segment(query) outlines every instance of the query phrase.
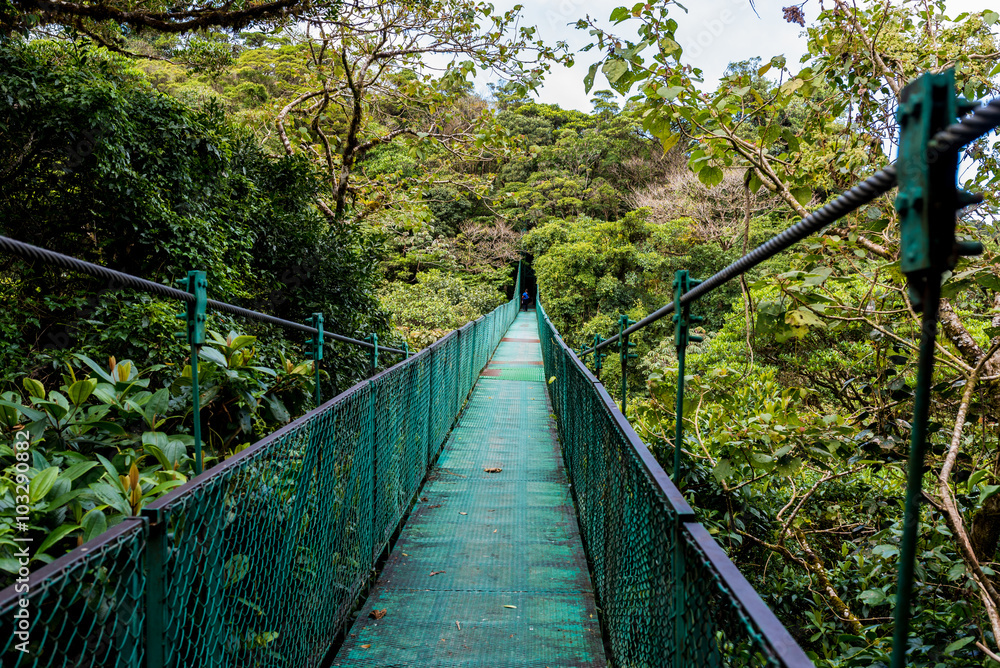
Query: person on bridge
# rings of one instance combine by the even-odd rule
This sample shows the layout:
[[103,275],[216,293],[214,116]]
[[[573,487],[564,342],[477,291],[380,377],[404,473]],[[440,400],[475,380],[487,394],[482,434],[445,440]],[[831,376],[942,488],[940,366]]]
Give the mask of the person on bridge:
[[528,309],[529,295],[526,290],[521,297],[521,304],[522,310],[527,311]]

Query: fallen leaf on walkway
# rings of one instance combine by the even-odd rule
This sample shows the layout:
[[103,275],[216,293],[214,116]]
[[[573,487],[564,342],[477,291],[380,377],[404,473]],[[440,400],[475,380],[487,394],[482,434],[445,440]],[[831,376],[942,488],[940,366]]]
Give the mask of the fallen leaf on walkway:
[[497,532],[496,528],[493,533],[497,533]]
[[461,626],[459,621],[456,620],[456,624],[457,626],[459,631],[461,630]]
[[428,498],[426,497],[421,497],[420,501],[424,502],[428,501]]
[[503,605],[503,607],[512,609],[516,609],[517,607],[518,606],[510,605]]
[[491,473],[498,473],[502,471],[502,468],[497,467],[494,467],[490,468],[483,468],[484,472]]
[[438,574],[442,574],[446,572],[442,570],[443,571],[434,571],[430,573],[430,576],[434,576]]
[[487,511],[489,512],[496,512],[496,509],[491,509],[489,510]]
[[459,514],[462,515],[466,515],[469,513],[465,512],[461,512],[460,510]]
[[371,644],[364,644],[360,646],[360,647],[364,649],[367,649],[371,647]]
[[402,553],[402,556],[409,557],[407,556],[411,556],[410,555],[406,553]]
[[387,613],[387,609],[377,610],[373,609],[369,614],[369,617],[376,619],[382,619]]
[[441,506],[441,504],[436,504],[438,505],[433,505],[428,507],[429,509],[440,508]]

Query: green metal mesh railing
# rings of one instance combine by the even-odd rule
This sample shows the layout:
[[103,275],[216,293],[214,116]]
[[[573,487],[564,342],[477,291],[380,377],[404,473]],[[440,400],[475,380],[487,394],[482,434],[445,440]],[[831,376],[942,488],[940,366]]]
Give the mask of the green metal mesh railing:
[[[145,607],[144,603],[145,579],[143,555],[146,544],[146,526],[143,520],[134,518],[125,521],[77,551],[75,557],[60,559],[27,576],[23,574],[15,584],[0,594],[0,616],[5,622],[3,644],[0,648],[0,666],[9,667],[33,665],[50,666],[78,666],[82,668],[127,668],[144,665]],[[30,606],[19,605],[19,596],[30,590]]]
[[546,378],[554,377],[549,389],[577,505],[580,528],[591,564],[593,581],[613,664],[621,667],[812,666],[810,661],[703,527],[695,521],[693,511],[625,419],[606,390],[561,339],[538,300],[539,330]]
[[[373,576],[377,562],[400,524],[473,385],[517,312],[517,285],[513,300],[449,335],[414,356],[361,383],[143,509],[143,517],[131,519],[31,575],[23,637],[16,626],[4,637],[0,664],[7,668],[26,666],[241,666],[319,666]],[[23,595],[16,584],[0,593],[0,611],[5,619],[13,619]]]

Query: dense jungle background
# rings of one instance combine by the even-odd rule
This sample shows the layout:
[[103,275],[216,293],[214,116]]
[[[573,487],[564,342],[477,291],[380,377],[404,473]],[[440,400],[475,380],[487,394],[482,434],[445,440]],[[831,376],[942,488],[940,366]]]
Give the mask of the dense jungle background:
[[[808,53],[799,64],[770,53],[730,65],[720,83],[705,80],[674,39],[685,30],[685,11],[674,3],[638,4],[578,22],[599,59],[579,85],[591,88],[599,68],[615,91],[595,90],[589,113],[534,101],[548,68],[578,58],[563,43],[547,44],[515,15],[474,0],[190,5],[0,0],[0,234],[161,282],[177,281],[193,268],[207,271],[210,297],[299,321],[322,311],[328,331],[419,349],[511,298],[517,260],[532,263],[541,302],[567,342],[577,348],[617,332],[621,313],[637,320],[672,300],[675,270],[706,277],[894,159],[900,89],[920,73],[955,68],[958,92],[972,100],[996,96],[1000,87],[1000,14],[994,9],[958,14],[932,1],[829,2],[808,26],[796,6],[784,12],[807,33]],[[889,649],[919,322],[898,267],[898,220],[887,196],[696,304],[704,340],[689,351],[683,488],[699,517],[819,666],[883,666]],[[33,442],[31,496],[39,566],[92,538],[192,476],[190,362],[172,303],[38,264],[0,256],[0,560],[0,586],[13,574],[14,434],[26,428]],[[985,243],[984,255],[963,259],[946,281],[932,410],[932,451],[925,479],[912,666],[1000,666],[1000,249],[998,241],[1000,154],[995,132],[964,152],[961,179],[986,200],[960,214],[960,234]],[[313,407],[313,377],[302,340],[276,329],[212,313],[212,337],[201,364],[209,465],[230,456]],[[628,417],[669,473],[672,464],[676,360],[671,323],[666,320],[639,333]],[[328,345],[322,381],[327,398],[368,376],[364,352]],[[614,352],[604,362],[602,381],[617,388],[622,370]]]

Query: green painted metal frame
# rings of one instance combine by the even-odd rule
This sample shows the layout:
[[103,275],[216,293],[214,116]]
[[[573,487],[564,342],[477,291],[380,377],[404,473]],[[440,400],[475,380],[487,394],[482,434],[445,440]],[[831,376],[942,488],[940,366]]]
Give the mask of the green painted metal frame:
[[899,186],[895,205],[900,218],[901,244],[900,268],[906,274],[910,298],[915,310],[922,313],[917,380],[915,389],[903,527],[898,564],[898,580],[894,618],[892,668],[905,668],[908,647],[923,477],[940,298],[942,274],[954,268],[959,256],[982,254],[982,244],[959,241],[955,236],[957,209],[981,199],[957,188],[959,158],[957,149],[941,153],[931,146],[934,136],[954,121],[957,116],[976,106],[956,97],[953,69],[939,73],[923,75],[903,90],[897,115],[901,131],[897,169]]
[[194,300],[187,303],[185,312],[177,316],[185,321],[185,331],[177,335],[186,339],[190,346],[190,363],[192,388],[191,392],[193,431],[195,450],[195,470],[197,475],[203,471],[203,446],[201,430],[199,367],[199,350],[206,341],[207,278],[204,271],[190,271],[183,282],[188,292],[194,296]]
[[322,394],[320,382],[321,363],[323,359],[324,325],[324,317],[322,313],[313,313],[310,320],[310,325],[318,331],[306,342],[307,348],[307,352],[313,363],[314,381],[315,385],[314,394],[315,402],[317,406],[322,405]]
[[636,343],[629,340],[629,335],[624,333],[627,328],[636,323],[625,314],[621,314],[619,318],[619,339],[618,343],[620,364],[621,368],[621,410],[623,414],[627,414],[627,396],[628,392],[627,367],[629,359],[634,359],[638,356],[631,350],[636,347]]

